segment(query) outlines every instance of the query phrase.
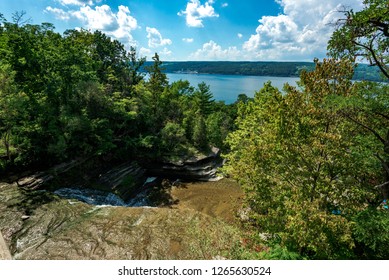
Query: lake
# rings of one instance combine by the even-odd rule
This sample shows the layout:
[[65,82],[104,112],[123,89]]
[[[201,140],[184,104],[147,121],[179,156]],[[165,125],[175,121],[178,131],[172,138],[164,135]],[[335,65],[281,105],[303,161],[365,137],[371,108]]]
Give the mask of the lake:
[[188,80],[192,86],[196,87],[199,83],[204,82],[209,85],[214,97],[216,101],[225,101],[226,104],[230,104],[236,101],[239,94],[244,93],[249,97],[253,97],[256,91],[259,91],[267,81],[271,81],[273,86],[277,87],[281,90],[286,82],[296,87],[296,82],[300,79],[296,77],[284,77],[262,76],[252,76],[230,75],[204,74],[188,74],[168,73],[167,76],[170,82],[181,80]]

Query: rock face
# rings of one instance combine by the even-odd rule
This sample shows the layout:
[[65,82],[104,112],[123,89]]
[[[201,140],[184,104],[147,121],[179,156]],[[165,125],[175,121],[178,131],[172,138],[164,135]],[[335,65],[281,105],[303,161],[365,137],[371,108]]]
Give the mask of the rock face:
[[146,180],[145,175],[145,169],[141,168],[136,162],[128,162],[115,167],[111,168],[106,172],[100,175],[96,184],[104,186],[111,192],[116,194],[126,201],[136,195],[140,191],[140,187],[144,185]]
[[5,242],[3,238],[1,231],[0,233],[0,260],[10,260],[12,259],[11,254],[9,251],[8,247]]
[[85,159],[81,160],[75,160],[57,165],[43,172],[39,172],[20,178],[15,181],[18,186],[30,190],[46,189],[48,187],[56,189],[55,184],[61,187],[83,187],[94,188],[114,193],[119,196],[124,200],[127,200],[136,194],[143,185],[146,179],[145,174],[146,171],[135,162],[131,161],[118,165],[111,166],[107,163],[103,163],[92,159]]
[[[127,201],[133,198],[145,189],[161,182],[162,179],[182,180],[191,181],[217,181],[221,179],[217,174],[217,169],[223,165],[223,161],[218,148],[213,148],[208,154],[189,157],[184,157],[174,160],[163,160],[156,162],[148,162],[141,165],[134,161],[130,161],[125,163],[115,165],[111,163],[101,161],[93,158],[80,160],[76,160],[58,165],[44,172],[40,172],[23,178],[19,178],[16,182],[18,186],[31,190],[45,189],[49,188],[53,190],[60,188],[86,188],[95,189],[112,193],[120,197],[122,200]],[[153,180],[153,182],[148,182],[147,177],[157,177],[161,180]]]
[[220,156],[220,150],[217,148],[212,148],[212,151],[207,155],[198,156],[187,159],[183,159],[176,161],[164,161],[148,163],[145,167],[149,175],[159,177],[174,179],[180,179],[194,181],[218,181],[223,177],[217,176],[217,169],[223,165],[223,160]]
[[39,172],[32,175],[20,178],[16,180],[18,186],[30,189],[38,189],[51,181],[57,177],[67,172],[72,169],[77,168],[87,160],[85,159],[82,160],[79,159],[57,165],[47,171],[43,172]]
[[[197,198],[201,205],[184,195],[185,187],[175,189],[171,192],[177,203],[171,207],[102,207],[91,205],[74,200],[65,199],[44,191],[30,190],[26,191],[14,184],[0,183],[0,229],[14,259],[41,259],[62,260],[97,259],[101,260],[116,259],[160,259],[212,259],[218,256],[232,258],[231,254],[236,244],[240,244],[239,228],[229,221],[231,218],[224,219],[225,212],[216,209],[232,208],[234,204],[229,195],[230,191],[236,193],[236,186],[220,185],[221,181],[216,183],[210,182],[201,184],[216,185],[207,187],[209,199],[199,197],[203,192],[194,186],[188,186],[188,190],[192,190],[198,194]],[[223,196],[214,196],[213,192],[217,192],[222,187]],[[209,206],[202,210],[205,203]],[[223,213],[223,217],[219,216],[218,212]],[[25,214],[30,217],[24,220]]]

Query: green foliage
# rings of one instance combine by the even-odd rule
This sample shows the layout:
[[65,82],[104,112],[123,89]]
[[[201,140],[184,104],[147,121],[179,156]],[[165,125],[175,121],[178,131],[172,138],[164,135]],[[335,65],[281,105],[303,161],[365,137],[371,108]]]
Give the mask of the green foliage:
[[353,219],[354,224],[353,229],[353,233],[354,237],[357,242],[357,246],[356,250],[358,255],[359,256],[364,259],[382,259],[386,260],[389,259],[389,215],[388,211],[384,210],[371,209],[367,209],[355,215]]
[[302,69],[311,70],[314,68],[314,64],[307,62],[249,62],[245,61],[241,62],[225,61],[189,61],[181,62],[173,61],[164,63],[165,71],[171,73],[185,71],[195,71],[199,73],[232,75],[242,75],[265,76],[298,77]]
[[198,89],[194,91],[192,97],[194,108],[200,114],[204,117],[208,116],[212,111],[212,105],[214,102],[212,93],[210,92],[210,88],[206,83],[202,82],[203,83],[198,84]]
[[15,148],[16,142],[15,140],[22,131],[18,127],[19,124],[25,121],[25,117],[24,111],[27,106],[28,99],[26,95],[18,90],[14,83],[15,72],[11,69],[10,65],[6,65],[0,64],[0,128],[1,146],[3,147],[4,155],[2,155],[6,160],[4,167],[12,162],[14,158],[18,156]]
[[277,244],[271,247],[270,246],[269,252],[264,251],[261,255],[262,260],[263,259],[270,260],[301,260],[303,259],[298,253],[290,251],[285,247],[281,246]]
[[389,31],[388,33],[389,22],[388,5],[387,0],[363,0],[365,8],[358,12],[351,10],[343,10],[345,18],[339,21],[337,30],[334,32],[328,45],[328,49],[331,56],[338,58],[356,59],[357,57],[361,57],[369,61],[371,65],[377,66],[385,77],[389,80],[389,70],[388,66],[389,62]]
[[[389,62],[389,24],[388,3],[384,0],[363,0],[364,7],[361,11],[355,12],[347,9],[343,11],[345,18],[339,21],[338,29],[333,34],[328,46],[329,54],[336,58],[346,58],[355,60],[360,57],[365,60],[369,61],[371,65],[377,66],[384,78],[385,82],[389,81],[389,70],[388,66]],[[344,106],[342,113],[346,118],[370,135],[371,151],[379,161],[382,167],[380,176],[376,176],[370,179],[375,181],[382,192],[383,197],[387,199],[389,196],[389,130],[387,129],[389,117],[388,104],[388,86],[384,84],[364,83],[357,84],[359,93]]]
[[[163,66],[166,73],[184,73],[187,71],[197,72],[203,74],[237,75],[260,76],[291,77],[299,77],[302,71],[311,71],[315,69],[315,64],[311,62],[289,62],[283,61],[279,62],[265,61],[257,61],[253,62],[241,61],[242,62],[228,61],[172,61],[168,62],[164,62]],[[379,68],[375,66],[364,64],[360,64],[356,67],[353,79],[357,80],[382,81]],[[148,66],[152,64],[151,62],[144,63]]]
[[208,116],[206,120],[206,125],[208,142],[212,145],[216,147],[222,148],[226,148],[224,141],[229,133],[233,130],[233,118],[225,112],[221,111],[216,111]]
[[187,140],[185,136],[185,131],[181,126],[180,124],[172,122],[168,122],[165,126],[161,131],[161,133],[162,149],[172,154],[179,152],[181,147],[186,144]]
[[192,139],[195,146],[197,148],[201,150],[206,150],[207,146],[206,125],[204,117],[201,115],[200,111],[197,111],[194,117],[194,123]]
[[7,162],[19,166],[25,166],[31,164],[52,164],[75,156],[98,155],[109,153],[117,147],[129,147],[122,141],[135,136],[132,128],[137,114],[137,106],[132,92],[134,87],[141,79],[142,75],[137,72],[145,59],[137,60],[133,49],[127,54],[123,45],[98,31],[93,33],[83,30],[67,30],[63,36],[54,32],[54,28],[51,24],[33,25],[28,24],[22,25],[4,22],[0,27],[1,80],[2,84],[0,107],[0,118]]
[[[255,96],[254,101],[246,103],[240,102],[237,123],[238,129],[229,135],[227,141],[232,151],[226,156],[228,164],[224,170],[240,182],[247,194],[247,203],[251,210],[251,218],[262,231],[281,237],[281,245],[306,257],[320,259],[349,257],[354,246],[349,215],[364,208],[365,203],[376,196],[372,184],[366,181],[375,171],[371,162],[378,162],[371,153],[365,162],[357,161],[368,154],[367,147],[353,148],[364,135],[355,132],[355,125],[346,121],[330,101],[332,96],[347,98],[353,94],[354,88],[350,80],[352,76],[352,65],[347,62],[326,60],[321,63],[317,62],[315,71],[309,73],[303,72],[301,78],[302,90],[286,85],[284,95],[268,83]],[[341,209],[343,215],[332,215],[333,209]]]

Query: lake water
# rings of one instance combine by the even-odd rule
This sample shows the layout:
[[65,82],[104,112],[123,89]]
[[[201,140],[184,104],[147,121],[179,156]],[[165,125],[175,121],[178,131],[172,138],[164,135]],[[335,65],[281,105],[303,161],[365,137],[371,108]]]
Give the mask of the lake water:
[[229,75],[203,74],[184,74],[168,73],[167,76],[170,82],[181,80],[188,80],[192,86],[197,87],[198,83],[204,82],[209,85],[214,97],[216,101],[225,101],[227,105],[235,102],[239,94],[244,93],[249,97],[253,97],[256,91],[259,91],[267,81],[271,81],[273,86],[275,86],[282,90],[284,84],[288,83],[293,86],[297,86],[296,82],[300,78],[292,77],[283,77],[261,76],[251,76]]

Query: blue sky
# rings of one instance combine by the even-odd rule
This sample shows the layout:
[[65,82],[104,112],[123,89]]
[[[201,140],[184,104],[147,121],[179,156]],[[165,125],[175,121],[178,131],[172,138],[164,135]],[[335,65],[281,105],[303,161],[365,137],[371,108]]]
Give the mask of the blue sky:
[[93,30],[100,30],[123,43],[126,47],[135,46],[139,53],[150,59],[156,51],[164,61],[184,61],[191,60],[214,61],[311,61],[316,57],[321,58],[325,57],[327,41],[334,28],[329,24],[335,22],[341,15],[337,10],[344,6],[358,10],[362,8],[362,0],[192,0],[0,0],[0,11],[9,21],[15,11],[25,11],[33,24],[49,22],[54,24],[57,32],[61,33],[67,29],[82,28]]

